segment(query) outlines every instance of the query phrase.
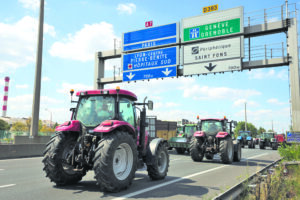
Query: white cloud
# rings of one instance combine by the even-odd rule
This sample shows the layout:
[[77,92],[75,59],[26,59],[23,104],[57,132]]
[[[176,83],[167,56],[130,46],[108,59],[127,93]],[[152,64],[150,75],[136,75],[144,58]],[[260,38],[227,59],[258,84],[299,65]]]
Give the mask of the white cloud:
[[267,102],[274,105],[285,105],[288,103],[282,102],[281,103],[278,99],[274,98],[270,98],[272,99],[268,99]]
[[40,2],[39,0],[19,0],[19,1],[23,6],[23,7],[28,9],[37,10],[39,8]]
[[24,84],[22,85],[16,85],[16,88],[19,89],[26,89],[30,86],[28,84]]
[[96,52],[100,51],[113,49],[114,39],[118,37],[114,34],[113,25],[105,22],[98,23],[89,25],[87,24],[80,30],[73,35],[69,34],[67,38],[62,41],[56,42],[50,47],[49,53],[54,56],[66,59],[78,60],[83,62],[93,60]]
[[167,102],[166,105],[167,108],[174,107],[178,107],[179,105],[179,104],[172,102]]
[[[0,22],[0,73],[10,71],[27,65],[31,63],[35,62],[35,56],[36,54],[35,50],[37,39],[37,34],[38,22],[36,19],[29,16],[25,16],[14,24],[8,24]],[[54,27],[47,24],[44,24],[44,30],[45,34],[49,34],[51,36],[55,36],[55,32]]]
[[238,98],[243,97],[245,98],[251,96],[260,95],[261,93],[255,90],[249,89],[244,90],[224,87],[214,87],[204,86],[194,85],[184,90],[183,97],[188,98],[192,98],[196,100],[210,100],[231,99],[240,99]]
[[247,72],[249,76],[249,79],[268,79],[272,78],[284,80],[288,80],[288,71],[285,69],[279,70],[281,71],[276,71],[273,69],[266,70],[264,69],[257,69]]
[[42,81],[45,82],[52,80],[48,77],[42,77]]
[[119,14],[126,14],[131,15],[136,9],[136,5],[132,3],[129,3],[125,4],[118,4],[117,10],[119,11]]

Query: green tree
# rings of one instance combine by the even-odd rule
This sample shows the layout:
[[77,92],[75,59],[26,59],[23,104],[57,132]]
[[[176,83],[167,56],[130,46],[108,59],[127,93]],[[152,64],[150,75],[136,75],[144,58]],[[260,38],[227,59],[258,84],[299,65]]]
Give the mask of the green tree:
[[[32,118],[30,117],[26,120],[26,125],[28,133],[30,131]],[[42,131],[41,130],[43,126],[42,120],[39,120],[38,127],[38,131]]]
[[23,131],[21,132],[27,131],[27,127],[25,123],[21,122],[14,122],[16,123],[12,124],[12,128],[11,129],[12,131],[16,131],[20,132]]
[[60,125],[56,122],[52,127],[54,129],[58,126]]
[[[243,121],[241,121],[237,123],[237,125],[234,130],[235,137],[237,137],[238,136],[240,131],[245,131],[245,122]],[[258,132],[256,127],[251,123],[247,123],[247,131],[250,131],[251,132],[253,137],[257,137],[256,136]]]
[[258,132],[258,134],[262,134],[263,133],[267,131],[262,127],[259,127]]
[[10,129],[10,125],[6,122],[4,120],[0,119],[0,130],[9,130]]

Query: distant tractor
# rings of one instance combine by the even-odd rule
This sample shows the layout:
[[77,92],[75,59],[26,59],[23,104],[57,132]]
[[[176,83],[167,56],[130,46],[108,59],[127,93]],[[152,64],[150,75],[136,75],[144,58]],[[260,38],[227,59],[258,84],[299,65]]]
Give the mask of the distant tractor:
[[209,160],[213,159],[215,154],[219,153],[221,158],[222,162],[226,164],[229,164],[235,161],[239,162],[241,159],[241,147],[240,143],[236,142],[234,143],[232,139],[233,133],[232,129],[234,124],[235,127],[237,123],[236,121],[230,121],[230,123],[226,117],[219,119],[200,119],[199,124],[200,131],[195,132],[191,140],[190,145],[190,154],[193,160],[197,162],[202,161],[204,156]]
[[266,132],[268,133],[262,133],[260,137],[259,145],[260,149],[265,149],[265,147],[269,147],[273,149],[273,150],[277,150],[278,146],[278,143],[276,138],[275,137],[275,133],[271,132]]
[[248,146],[248,148],[255,148],[255,142],[256,142],[254,138],[252,137],[252,133],[249,131],[241,131],[240,130],[239,135],[237,138],[238,142],[240,143],[242,148],[245,146]]
[[[153,107],[153,101],[146,102],[146,97],[143,103],[136,103],[137,99],[136,95],[129,91],[117,89],[108,89],[81,91],[76,93],[79,98],[77,102],[76,108],[70,108],[73,112],[71,120],[64,123],[56,128],[56,134],[48,143],[44,152],[44,170],[48,178],[58,186],[73,184],[79,182],[86,174],[88,170],[94,170],[96,181],[100,190],[112,192],[116,192],[128,188],[131,184],[136,172],[137,168],[143,168],[144,164],[147,166],[148,175],[151,179],[156,180],[164,179],[167,174],[169,165],[169,156],[166,147],[166,141],[160,138],[157,138],[149,142],[148,135],[145,130],[146,124],[146,105],[151,110]],[[136,115],[136,110],[140,111],[139,121]],[[75,92],[71,89],[71,95]],[[138,105],[143,107],[136,109]]]
[[278,143],[278,144],[282,146],[282,145],[286,144],[286,141],[285,134],[276,134],[275,137]]
[[178,126],[177,129],[177,133],[176,137],[172,137],[168,142],[170,148],[175,148],[178,154],[184,154],[185,151],[189,151],[190,142],[193,135],[197,130],[197,125],[195,124],[184,124],[186,125]]

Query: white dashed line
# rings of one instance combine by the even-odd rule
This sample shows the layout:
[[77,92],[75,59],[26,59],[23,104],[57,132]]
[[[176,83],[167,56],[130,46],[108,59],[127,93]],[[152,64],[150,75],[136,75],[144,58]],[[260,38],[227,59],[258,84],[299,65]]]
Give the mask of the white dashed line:
[[187,179],[196,176],[206,173],[222,168],[226,166],[227,165],[223,165],[215,168],[200,172],[183,177],[163,183],[151,187],[125,195],[121,197],[115,198],[112,200],[123,200],[140,194],[148,192],[152,190],[166,186],[180,181],[184,179]]
[[[143,189],[142,190],[127,194],[121,197],[115,198],[112,200],[122,200],[138,195],[154,190],[171,184],[178,182],[182,180],[187,179],[203,174],[216,170],[220,169],[221,168],[231,166],[229,165],[224,165],[204,171],[196,173],[179,178],[163,183],[162,183],[158,185],[153,186],[149,188]],[[253,159],[264,155],[266,155],[269,153],[263,153],[265,154],[261,154],[254,156],[250,157],[246,159],[242,159],[242,161],[245,160]],[[173,159],[176,160],[178,159]]]
[[3,188],[15,186],[17,184],[7,184],[9,185],[4,185],[0,186],[0,188]]

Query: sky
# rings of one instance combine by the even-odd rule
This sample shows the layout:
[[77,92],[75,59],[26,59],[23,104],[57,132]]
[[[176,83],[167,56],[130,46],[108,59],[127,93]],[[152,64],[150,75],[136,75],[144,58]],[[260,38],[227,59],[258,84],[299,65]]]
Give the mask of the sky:
[[[123,33],[145,28],[145,22],[152,20],[154,26],[178,22],[185,18],[199,15],[203,15],[202,8],[211,5],[218,4],[220,11],[240,6],[244,6],[244,26],[248,25],[248,16],[251,25],[263,23],[263,11],[267,9],[268,21],[275,21],[280,19],[280,6],[284,4],[284,0],[249,1],[243,0],[191,0],[181,1],[177,0],[151,1],[130,0],[126,1],[117,0],[113,1],[101,0],[45,0],[45,6],[42,73],[40,111],[40,119],[49,120],[52,114],[52,120],[61,123],[70,119],[69,107],[75,107],[70,102],[70,89],[79,90],[92,89],[94,78],[94,56],[96,52],[114,49],[114,39],[118,40],[117,47],[121,47],[121,39]],[[247,101],[247,120],[256,126],[271,129],[273,123],[274,131],[281,132],[288,130],[291,122],[290,113],[290,95],[288,66],[260,69],[239,72],[202,76],[184,77],[106,85],[105,88],[114,88],[118,85],[135,93],[141,102],[145,96],[154,101],[154,110],[147,113],[163,120],[181,120],[182,118],[196,121],[196,116],[219,118],[226,116],[229,120],[244,121],[244,106]],[[12,117],[30,117],[32,112],[39,10],[39,0],[0,0],[0,87],[4,88],[4,77],[9,75],[10,79],[7,116]],[[251,44],[253,59],[262,59],[265,44],[270,48],[274,46],[273,56],[280,56],[282,42],[286,47],[286,37],[284,33],[265,37],[258,37],[251,40]],[[105,77],[113,77],[113,65],[118,70],[121,66],[121,59],[107,60],[105,72]],[[300,2],[289,0],[291,11],[295,6],[300,7]],[[247,61],[247,50],[243,61]],[[245,39],[245,49],[249,41]],[[5,94],[1,88],[0,96]]]

